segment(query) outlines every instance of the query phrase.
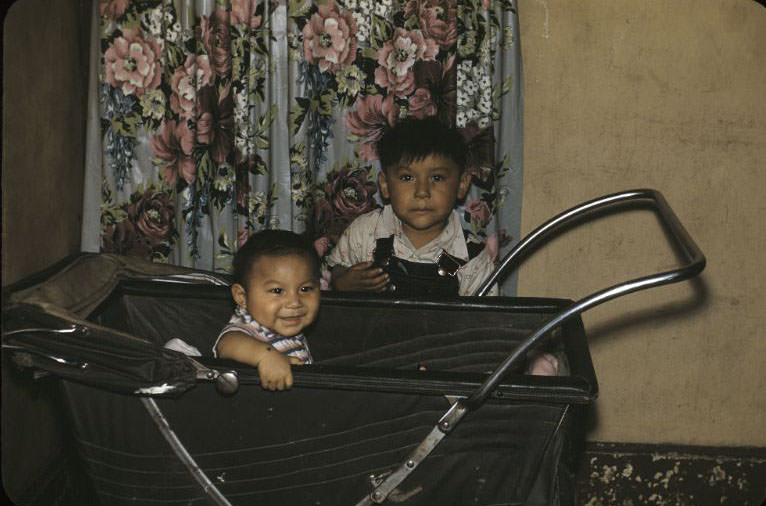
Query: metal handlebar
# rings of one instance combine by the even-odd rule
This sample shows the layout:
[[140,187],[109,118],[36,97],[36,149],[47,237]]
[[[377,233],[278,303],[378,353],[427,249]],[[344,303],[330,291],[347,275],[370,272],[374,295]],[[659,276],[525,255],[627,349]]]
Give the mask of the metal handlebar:
[[481,405],[514,365],[549,331],[571,318],[591,308],[618,297],[634,292],[691,278],[700,273],[705,267],[705,257],[678,219],[660,192],[649,189],[640,189],[607,195],[584,203],[561,213],[537,228],[515,246],[504,258],[499,266],[478,290],[477,295],[484,295],[499,277],[511,268],[526,252],[552,233],[589,214],[628,203],[651,203],[674,240],[684,262],[680,267],[655,274],[637,278],[603,289],[581,299],[558,313],[521,343],[496,369],[474,393],[462,402],[471,409]]
[[495,270],[476,291],[473,295],[484,296],[498,280],[511,272],[513,267],[532,249],[549,236],[589,214],[629,203],[652,203],[685,257],[687,264],[675,270],[656,275],[661,278],[665,274],[670,274],[672,278],[657,284],[669,283],[692,277],[703,270],[705,263],[705,258],[693,240],[686,231],[660,192],[650,189],[637,189],[611,194],[594,199],[571,208],[561,213],[542,224],[526,236],[507,253]]
[[456,401],[436,424],[428,435],[397,469],[375,486],[371,493],[358,502],[356,506],[368,506],[382,503],[391,491],[403,481],[431,452],[448,433],[452,431],[467,413],[480,407],[508,373],[545,334],[576,315],[607,301],[636,291],[689,279],[700,273],[705,267],[705,257],[684,228],[660,192],[649,189],[639,189],[610,194],[584,203],[563,212],[539,226],[507,253],[498,267],[478,289],[474,295],[484,296],[498,279],[509,272],[519,260],[545,238],[587,215],[626,204],[639,202],[652,204],[663,222],[667,227],[683,259],[684,264],[675,269],[633,279],[601,290],[581,299],[564,309],[534,332],[514,349],[485,381],[469,397]]

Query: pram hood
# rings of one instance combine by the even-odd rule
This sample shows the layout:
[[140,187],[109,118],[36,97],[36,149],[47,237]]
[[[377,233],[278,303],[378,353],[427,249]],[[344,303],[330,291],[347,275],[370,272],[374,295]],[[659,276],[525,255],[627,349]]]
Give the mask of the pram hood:
[[[582,417],[573,417],[572,405],[589,403],[597,394],[597,385],[579,313],[624,294],[693,277],[703,269],[706,260],[660,195],[652,190],[636,190],[598,198],[565,212],[539,227],[507,254],[500,267],[476,293],[482,296],[507,266],[513,264],[553,230],[619,203],[651,203],[659,213],[686,264],[676,269],[614,285],[574,303],[562,299],[468,298],[420,301],[331,294],[324,295],[320,317],[308,336],[320,364],[298,368],[294,390],[274,398],[263,398],[260,389],[246,388],[225,404],[204,385],[179,398],[163,400],[165,411],[178,420],[187,420],[190,409],[198,413],[201,403],[216,403],[218,426],[238,419],[240,424],[211,441],[195,439],[196,429],[187,433],[191,453],[203,457],[222,455],[211,463],[212,469],[240,469],[237,447],[251,422],[247,408],[267,409],[254,419],[269,420],[269,433],[280,434],[285,422],[269,414],[276,404],[288,411],[296,399],[312,405],[323,421],[321,426],[297,417],[288,437],[305,430],[313,435],[305,441],[325,440],[328,429],[345,434],[350,423],[365,437],[352,445],[365,456],[351,456],[354,463],[388,452],[365,454],[366,428],[391,419],[391,405],[405,419],[412,413],[430,413],[447,399],[450,407],[424,440],[421,434],[398,447],[382,462],[365,468],[376,472],[367,495],[354,472],[338,471],[348,457],[322,458],[330,464],[281,473],[274,477],[306,476],[314,485],[288,480],[276,488],[260,487],[266,477],[238,479],[221,484],[225,491],[241,497],[266,498],[265,504],[283,504],[287,493],[299,504],[320,504],[318,497],[347,498],[339,490],[364,499],[357,504],[372,504],[395,498],[401,480],[428,482],[427,492],[407,504],[452,504],[460,493],[475,504],[560,504],[559,485],[567,480],[565,452],[572,426],[582,426]],[[199,349],[205,349],[212,322],[230,312],[226,287],[226,277],[107,255],[85,255],[55,270],[46,282],[19,287],[4,299],[4,350],[11,349],[16,362],[60,376],[71,405],[80,446],[105,449],[116,457],[101,453],[87,465],[103,501],[135,499],[138,488],[162,489],[172,503],[199,500],[200,489],[190,485],[166,486],[164,465],[158,461],[156,480],[147,486],[147,475],[139,469],[105,479],[103,472],[125,468],[124,453],[135,448],[133,441],[103,428],[114,412],[126,412],[125,419],[140,420],[128,396],[109,396],[107,391],[138,394],[147,406],[149,396],[165,397],[190,391],[194,384],[221,376],[216,368],[233,367],[245,385],[258,383],[253,369],[207,357],[196,360],[162,347],[170,329],[203,334]],[[515,370],[530,349],[549,340],[563,343],[572,370],[569,377],[528,377]],[[374,410],[355,410],[356,420],[331,405],[342,393],[373,400]],[[494,464],[467,489],[449,477],[470,475],[469,468],[491,454]],[[492,436],[476,447],[460,446],[460,441],[480,441],[472,435],[496,416]],[[179,314],[214,314],[197,330]],[[388,447],[389,437],[402,435],[396,424],[375,438]],[[439,366],[425,372],[412,369],[414,356]],[[451,433],[437,453],[428,438],[436,434],[438,440]],[[436,476],[420,471],[419,462],[427,458]],[[217,488],[197,479],[205,493]],[[447,467],[438,467],[444,455],[451,455]],[[488,376],[486,363],[499,364]],[[326,469],[317,482],[315,470]],[[475,345],[476,350],[464,348],[465,341]],[[490,477],[493,486],[480,490]],[[187,469],[197,468],[189,459]],[[137,472],[141,480],[130,481]]]
[[67,260],[58,271],[55,266],[51,275],[40,274],[43,281],[36,283],[35,277],[25,281],[23,286],[6,294],[3,310],[5,350],[16,349],[25,351],[14,355],[14,360],[21,365],[46,370],[64,378],[125,393],[149,393],[155,395],[179,395],[196,384],[197,371],[188,358],[181,354],[144,339],[84,319],[111,296],[121,281],[128,279],[140,279],[163,277],[170,280],[195,274],[191,269],[149,262],[141,259],[107,254],[83,254]]

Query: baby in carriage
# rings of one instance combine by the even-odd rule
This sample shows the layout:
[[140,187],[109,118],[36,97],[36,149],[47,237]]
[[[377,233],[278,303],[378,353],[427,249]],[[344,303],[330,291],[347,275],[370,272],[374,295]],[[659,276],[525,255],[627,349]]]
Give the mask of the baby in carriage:
[[251,236],[234,256],[232,295],[237,306],[233,315],[218,337],[213,347],[213,355],[257,366],[262,387],[268,390],[283,390],[292,386],[291,364],[310,364],[312,359],[308,344],[301,331],[316,319],[320,300],[320,261],[312,244],[293,232],[282,230],[264,230]]
[[[458,213],[454,208],[457,201],[465,197],[471,183],[471,175],[465,169],[469,150],[461,134],[432,117],[423,119],[410,118],[400,121],[383,135],[377,145],[381,168],[378,181],[382,196],[391,202],[381,209],[377,209],[358,217],[348,226],[327,258],[327,264],[331,270],[332,286],[339,290],[379,292],[391,292],[397,296],[472,295],[495,268],[495,257],[477,237],[462,229]],[[560,360],[555,354],[537,353],[530,357],[529,374],[554,375],[559,373]],[[498,290],[495,285],[489,295],[498,295]]]

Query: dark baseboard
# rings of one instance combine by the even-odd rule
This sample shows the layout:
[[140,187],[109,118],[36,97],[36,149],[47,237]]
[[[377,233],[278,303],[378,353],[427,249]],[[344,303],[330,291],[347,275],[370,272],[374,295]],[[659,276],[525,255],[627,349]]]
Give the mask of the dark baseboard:
[[576,481],[577,505],[590,506],[686,505],[693,506],[721,505],[744,506],[763,506],[766,502],[766,448],[684,446],[665,444],[650,445],[646,444],[588,442],[578,463]]

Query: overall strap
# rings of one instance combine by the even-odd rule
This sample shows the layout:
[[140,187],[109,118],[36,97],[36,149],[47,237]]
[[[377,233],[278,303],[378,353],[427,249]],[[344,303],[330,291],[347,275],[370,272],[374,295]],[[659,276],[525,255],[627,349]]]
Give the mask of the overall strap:
[[456,274],[465,261],[451,255],[442,250],[436,262],[421,263],[404,260],[395,256],[393,249],[394,235],[389,237],[377,239],[373,257],[375,265],[381,267],[389,276],[388,292],[395,293],[397,297],[444,296],[455,296],[459,294],[459,282]]
[[[394,240],[394,235],[377,239],[375,248],[373,252],[373,260],[376,265],[383,267],[388,266],[394,256],[393,246]],[[467,262],[459,258],[448,253],[443,249],[437,259],[436,263],[438,275],[443,276],[455,276],[460,268]]]
[[393,251],[394,235],[391,236],[377,239],[375,248],[373,252],[373,260],[374,264],[383,267],[387,266],[393,256]]

